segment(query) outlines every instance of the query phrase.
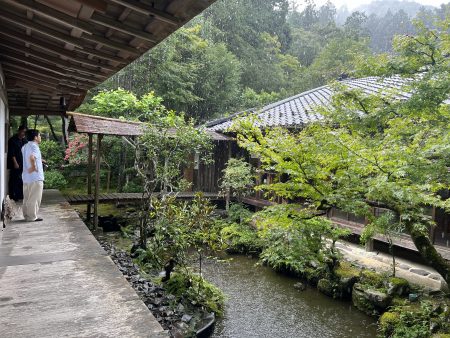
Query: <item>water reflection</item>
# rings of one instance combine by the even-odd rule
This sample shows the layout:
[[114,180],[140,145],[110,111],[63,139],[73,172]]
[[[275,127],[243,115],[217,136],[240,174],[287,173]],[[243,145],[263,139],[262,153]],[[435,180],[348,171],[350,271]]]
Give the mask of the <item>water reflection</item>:
[[303,292],[296,290],[293,286],[297,280],[274,273],[271,269],[255,265],[256,261],[245,257],[235,256],[232,261],[225,263],[208,262],[204,269],[204,276],[223,290],[227,296],[226,314],[224,318],[217,323],[214,337],[232,338],[277,337],[283,338],[318,337],[324,338],[329,337],[376,337],[376,332],[375,320],[363,314],[351,306],[349,302],[344,302],[333,300],[321,294],[316,289],[309,289]]

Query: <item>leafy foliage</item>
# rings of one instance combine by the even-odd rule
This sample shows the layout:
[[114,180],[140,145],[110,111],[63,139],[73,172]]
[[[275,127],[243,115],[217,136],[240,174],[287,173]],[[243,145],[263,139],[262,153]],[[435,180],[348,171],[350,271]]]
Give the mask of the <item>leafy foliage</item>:
[[221,317],[223,314],[225,302],[225,296],[221,290],[200,276],[190,272],[184,274],[180,273],[174,274],[172,278],[166,283],[167,291],[179,298],[188,302],[193,305],[202,307],[208,312],[212,312]]
[[[445,308],[445,304],[435,304],[426,300],[421,302],[419,306],[410,305],[402,306],[396,306],[381,316],[380,320],[379,331],[381,337],[392,337],[396,338],[405,337],[411,337],[424,338],[432,336],[437,329],[443,334],[450,332],[450,325],[448,321],[449,310]],[[436,334],[437,338],[441,335]]]
[[277,270],[286,272],[303,277],[310,278],[311,273],[314,271],[314,278],[321,277],[332,272],[337,262],[339,254],[334,247],[336,240],[349,234],[348,231],[337,227],[324,217],[305,218],[305,213],[301,206],[297,205],[278,205],[267,209],[257,214],[256,221],[259,230],[266,239],[267,246],[263,251],[261,255],[261,260]]
[[229,192],[234,196],[238,197],[238,202],[243,197],[250,192],[250,190],[254,183],[254,180],[250,164],[243,160],[239,159],[232,158],[227,161],[226,167],[223,171],[223,176],[221,181],[220,186],[224,191]]
[[45,172],[45,188],[48,189],[61,189],[65,188],[68,184],[68,181],[67,181],[62,173],[58,171],[49,171]]
[[261,130],[250,121],[239,122],[235,129],[239,132],[238,143],[250,152],[259,155],[264,168],[288,176],[287,182],[279,182],[262,187],[284,198],[304,200],[314,215],[325,213],[333,207],[359,215],[363,215],[374,221],[370,211],[375,202],[400,215],[403,227],[410,233],[420,253],[446,280],[450,280],[450,267],[435,250],[428,239],[427,228],[433,224],[424,211],[424,206],[433,206],[449,210],[449,201],[441,198],[439,191],[450,186],[450,178],[447,168],[449,163],[450,107],[443,102],[450,96],[449,58],[443,57],[449,53],[449,17],[435,25],[441,29],[431,29],[419,24],[421,35],[398,38],[396,45],[397,55],[372,61],[372,69],[389,74],[395,71],[409,75],[418,73],[404,90],[413,93],[409,99],[400,99],[397,92],[384,92],[370,94],[338,84],[334,85],[335,95],[331,106],[318,110],[326,118],[324,122],[308,125],[302,132],[294,133],[281,129]]
[[43,140],[39,146],[42,154],[43,159],[47,162],[48,166],[54,169],[60,169],[64,162],[64,151],[60,144],[54,141],[48,140]]

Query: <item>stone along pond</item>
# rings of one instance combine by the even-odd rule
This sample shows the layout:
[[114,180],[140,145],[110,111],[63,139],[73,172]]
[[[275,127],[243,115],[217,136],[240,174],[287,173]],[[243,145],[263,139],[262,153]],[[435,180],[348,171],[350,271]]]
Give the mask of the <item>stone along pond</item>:
[[203,268],[204,277],[224,291],[227,299],[224,317],[217,321],[213,337],[230,338],[307,338],[319,337],[323,338],[354,337],[376,337],[376,320],[364,314],[347,302],[332,299],[320,293],[314,288],[308,288],[304,291],[296,290],[293,285],[299,280],[278,274],[268,267],[256,265],[257,260],[241,256],[232,256],[231,260],[224,262],[217,262],[209,259]]

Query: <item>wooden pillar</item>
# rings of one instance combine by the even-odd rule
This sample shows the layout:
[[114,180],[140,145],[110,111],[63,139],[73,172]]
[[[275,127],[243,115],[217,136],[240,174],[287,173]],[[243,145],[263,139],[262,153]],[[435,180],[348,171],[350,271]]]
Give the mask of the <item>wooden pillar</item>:
[[[88,156],[87,177],[87,194],[90,195],[92,194],[92,163],[93,143],[93,136],[92,134],[88,134],[89,139],[88,144]],[[87,220],[90,221],[91,217],[91,205],[90,201],[87,205]]]
[[[433,245],[434,243],[435,245],[435,234],[436,226],[431,226],[429,229],[429,233],[430,239]],[[435,224],[437,220],[436,217],[436,208],[434,205],[432,208],[432,219]]]
[[[366,252],[370,252],[374,251],[374,240],[372,237],[365,242],[365,250]],[[368,218],[366,215],[365,220],[365,227],[368,223]],[[372,214],[375,214],[375,208],[372,207]]]
[[95,169],[95,182],[94,203],[94,230],[96,230],[98,226],[98,215],[99,193],[100,171],[101,146],[101,142],[102,138],[103,135],[99,134],[97,136],[97,147]]

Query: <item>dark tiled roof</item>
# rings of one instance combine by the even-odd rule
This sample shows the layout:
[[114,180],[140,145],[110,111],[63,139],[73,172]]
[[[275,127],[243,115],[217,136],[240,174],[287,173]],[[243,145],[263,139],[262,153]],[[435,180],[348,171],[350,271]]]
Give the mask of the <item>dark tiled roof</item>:
[[[319,120],[323,117],[314,110],[319,106],[324,106],[329,105],[333,94],[331,87],[327,85],[294,96],[266,106],[258,111],[252,110],[246,113],[255,114],[258,118],[258,125],[265,127],[283,126],[290,128],[298,128],[303,126],[308,123]],[[381,91],[401,89],[409,80],[398,76],[394,76],[389,78],[369,77],[358,79],[347,79],[339,82],[346,85],[350,88],[359,89],[368,94],[377,94]],[[208,130],[217,131],[226,131],[231,125],[234,118],[245,115],[243,113],[237,113],[228,117],[209,122],[206,126]],[[403,92],[398,96],[406,98],[411,95]]]

